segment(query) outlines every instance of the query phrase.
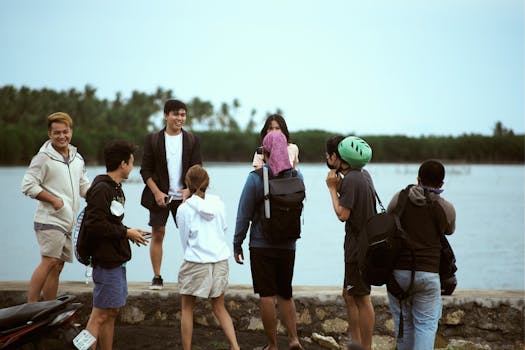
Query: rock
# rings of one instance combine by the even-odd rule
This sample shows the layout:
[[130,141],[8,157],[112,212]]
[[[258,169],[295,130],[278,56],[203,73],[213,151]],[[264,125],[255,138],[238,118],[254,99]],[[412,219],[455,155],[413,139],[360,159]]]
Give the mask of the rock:
[[297,319],[297,324],[300,325],[310,325],[312,322],[312,318],[308,309],[305,308],[302,313],[298,314]]
[[249,323],[247,327],[248,330],[255,331],[260,331],[264,330],[264,328],[261,319],[257,317],[251,317]]
[[373,336],[372,343],[372,350],[395,350],[396,348],[396,342],[395,338],[388,336]]
[[339,344],[337,344],[337,343],[333,337],[329,336],[324,336],[317,333],[313,333],[312,336],[313,341],[317,342],[320,345],[329,349],[339,350],[340,348]]
[[123,308],[122,308],[120,312],[120,320],[125,323],[134,324],[140,323],[140,322],[144,321],[145,317],[145,313],[141,311],[138,307],[132,306],[127,306]]
[[446,316],[445,317],[445,324],[448,325],[457,325],[462,324],[463,318],[465,314],[466,313],[462,310],[457,310],[449,314],[448,312]]
[[491,350],[491,347],[488,345],[477,344],[473,342],[464,340],[454,339],[450,341],[450,342],[446,349],[449,350]]
[[343,333],[347,331],[348,327],[348,322],[342,319],[338,318],[333,318],[335,319],[331,319],[325,320],[322,324],[322,328],[325,333],[335,334],[339,333]]
[[386,321],[385,322],[385,328],[389,331],[393,333],[395,332],[395,327],[394,320],[391,318]]

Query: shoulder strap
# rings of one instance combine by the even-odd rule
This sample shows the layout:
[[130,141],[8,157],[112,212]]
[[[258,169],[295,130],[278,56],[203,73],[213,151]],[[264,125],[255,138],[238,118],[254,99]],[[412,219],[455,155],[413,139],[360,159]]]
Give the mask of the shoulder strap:
[[269,183],[269,179],[268,168],[263,166],[262,171],[263,175],[264,205],[265,218],[269,219],[270,217],[270,208]]
[[399,217],[401,217],[406,207],[406,205],[408,198],[408,193],[411,187],[415,186],[413,185],[408,185],[405,189],[401,190],[398,197],[398,200],[394,209],[394,214],[398,216]]

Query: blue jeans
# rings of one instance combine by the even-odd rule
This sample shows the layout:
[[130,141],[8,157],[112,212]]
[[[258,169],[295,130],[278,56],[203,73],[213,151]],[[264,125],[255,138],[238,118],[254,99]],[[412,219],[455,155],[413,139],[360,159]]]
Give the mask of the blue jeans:
[[[442,305],[440,281],[439,273],[416,271],[415,275],[413,288],[410,297],[403,301],[403,316],[404,328],[403,337],[397,339],[397,350],[409,350],[413,349],[422,350],[430,350],[434,349],[434,341],[438,326],[438,322],[442,313]],[[399,329],[400,307],[399,301],[392,295],[388,293],[390,309],[394,318],[396,337]],[[394,275],[397,281],[402,288],[406,289],[410,282],[411,271],[405,270],[394,270]]]

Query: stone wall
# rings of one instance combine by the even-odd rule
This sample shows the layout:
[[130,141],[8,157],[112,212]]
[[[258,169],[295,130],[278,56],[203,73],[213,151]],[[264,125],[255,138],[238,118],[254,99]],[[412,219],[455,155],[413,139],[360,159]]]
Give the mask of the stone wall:
[[[453,296],[443,298],[444,307],[436,341],[437,348],[460,349],[524,349],[524,295],[522,291],[467,291],[457,290]],[[319,343],[326,337],[332,337],[336,342],[345,334],[348,325],[346,311],[340,289],[329,287],[294,287],[294,296],[297,312],[298,333],[301,337],[316,338]],[[180,321],[180,298],[175,284],[169,284],[161,291],[149,291],[146,283],[130,283],[127,305],[120,312],[118,323],[163,326],[178,326]],[[236,329],[261,332],[262,328],[259,312],[258,300],[254,295],[250,286],[230,286],[226,296],[226,305],[232,316]],[[374,344],[384,344],[375,349],[395,349],[393,325],[384,288],[373,289],[372,298],[376,314],[376,323],[374,335]],[[25,302],[27,286],[27,282],[0,282],[0,308]],[[81,321],[85,325],[91,309],[92,287],[79,282],[61,283],[59,294],[75,294],[84,305]],[[198,325],[209,327],[219,327],[208,301],[199,299],[196,305],[194,322]],[[279,323],[279,331],[285,333],[284,328]]]

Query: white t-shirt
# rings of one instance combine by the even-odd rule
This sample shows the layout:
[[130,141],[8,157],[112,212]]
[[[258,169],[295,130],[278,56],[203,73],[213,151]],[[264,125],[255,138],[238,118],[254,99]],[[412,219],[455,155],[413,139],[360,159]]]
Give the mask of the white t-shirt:
[[182,199],[182,193],[176,192],[184,187],[181,180],[182,172],[182,162],[183,140],[183,136],[182,132],[177,135],[169,135],[165,132],[165,145],[167,164],[169,179],[169,186],[168,195],[172,195],[178,199]]

